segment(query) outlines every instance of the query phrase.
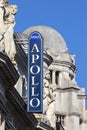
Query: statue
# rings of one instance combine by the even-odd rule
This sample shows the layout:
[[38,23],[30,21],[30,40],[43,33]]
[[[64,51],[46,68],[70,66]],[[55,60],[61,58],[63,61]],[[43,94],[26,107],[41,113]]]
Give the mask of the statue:
[[13,37],[14,30],[13,29],[15,25],[14,15],[16,14],[17,10],[17,6],[15,5],[10,5],[5,8],[6,9],[5,18],[5,24],[9,26],[8,30],[5,35],[5,41],[4,39],[5,44],[4,42],[5,46],[5,50],[7,54],[8,54],[12,61],[13,59],[14,61],[14,57],[16,52],[15,45]]
[[3,53],[4,49],[4,34],[6,30],[5,31],[4,18],[5,9],[4,6],[5,4],[4,0],[0,0],[0,51],[2,51]]
[[51,125],[51,126],[55,126],[53,125],[55,124],[53,120],[54,120],[55,116],[54,109],[54,97],[55,95],[54,94],[55,92],[52,85],[50,81],[51,81],[51,79],[50,70],[49,70],[46,68],[44,68],[44,82],[43,95],[43,99],[44,97],[43,102],[43,122],[44,120],[46,124],[47,123]]
[[11,60],[14,60],[14,57],[16,52],[15,45],[13,37],[13,33],[14,33],[13,29],[15,25],[14,15],[16,14],[17,10],[17,6],[15,5],[9,5],[7,0],[0,0],[0,50],[4,52],[8,55]]
[[7,5],[5,9],[5,15],[4,20],[5,18],[5,23],[8,24],[14,23],[15,25],[15,22],[14,18],[15,18],[14,16],[17,12],[17,6],[15,5]]
[[49,102],[50,94],[49,82],[50,78],[50,71],[45,69],[44,70],[44,82],[43,95],[44,100],[43,101],[43,108],[44,108],[43,112],[44,110],[43,114],[46,114],[46,110],[47,112]]

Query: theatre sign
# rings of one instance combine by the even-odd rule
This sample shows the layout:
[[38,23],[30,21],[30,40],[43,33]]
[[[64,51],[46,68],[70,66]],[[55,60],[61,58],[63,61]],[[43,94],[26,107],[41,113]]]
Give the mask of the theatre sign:
[[43,39],[40,33],[38,32],[34,32],[32,33],[31,33],[29,38],[28,53],[28,112],[42,112],[43,110],[42,111],[43,107],[43,96],[42,92],[43,86]]

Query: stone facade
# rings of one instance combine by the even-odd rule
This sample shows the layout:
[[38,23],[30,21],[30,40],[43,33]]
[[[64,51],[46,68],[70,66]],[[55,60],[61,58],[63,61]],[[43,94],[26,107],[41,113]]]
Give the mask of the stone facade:
[[[10,120],[10,117],[15,120],[19,124],[17,129],[15,125],[15,129],[17,130],[21,129],[24,130],[25,127],[26,129],[38,130],[86,130],[87,128],[87,111],[85,105],[85,101],[86,97],[85,90],[84,88],[80,88],[77,83],[75,77],[76,75],[75,56],[70,54],[65,42],[61,35],[56,31],[53,29],[49,27],[43,26],[38,26],[32,27],[24,31],[22,34],[18,33],[14,33],[14,29],[13,29],[15,25],[14,15],[16,14],[17,10],[17,6],[15,5],[9,5],[8,1],[4,0],[0,0],[0,74],[3,78],[0,78],[0,114],[0,130],[9,130],[6,126],[6,122]],[[28,38],[30,34],[35,31],[38,31],[43,36],[44,42],[44,72],[43,79],[44,83],[43,88],[43,114],[30,114],[26,112],[27,98],[27,70],[28,56],[27,58],[28,52]],[[13,129],[12,125],[9,129]],[[8,120],[5,120],[7,116]],[[8,105],[9,103],[10,107]],[[9,112],[10,114],[7,113]]]
[[85,93],[85,89],[79,87],[77,83],[75,78],[76,74],[75,57],[75,55],[70,55],[69,51],[64,40],[60,34],[51,28],[44,26],[35,26],[37,27],[32,27],[24,31],[24,35],[25,34],[29,36],[31,32],[36,31],[40,32],[42,35],[44,39],[44,46],[46,57],[50,56],[49,57],[46,61],[44,58],[44,68],[45,76],[44,83],[44,89],[46,90],[45,97],[43,101],[44,105],[44,115],[42,115],[41,120],[48,123],[49,124],[54,128],[56,129],[56,122],[61,124],[65,130],[77,130],[75,129],[84,130],[87,126],[87,119],[86,114],[87,112],[85,106],[85,100],[86,96]]

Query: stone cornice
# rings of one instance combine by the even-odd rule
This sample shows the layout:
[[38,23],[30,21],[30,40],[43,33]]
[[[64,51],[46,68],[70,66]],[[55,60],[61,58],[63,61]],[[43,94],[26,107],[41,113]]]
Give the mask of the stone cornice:
[[46,62],[48,66],[50,65],[53,60],[51,56],[45,53],[44,54],[44,62]]
[[86,99],[87,97],[87,95],[81,95],[79,94],[77,95],[78,99]]
[[76,66],[70,62],[66,61],[53,61],[50,67],[51,70],[52,66],[53,66],[55,70],[59,67],[55,67],[57,66],[60,66],[69,68],[70,69],[74,72],[76,72]]
[[77,112],[73,112],[75,111],[71,112],[67,115],[70,116],[75,116],[80,117],[81,115],[81,113]]
[[[17,72],[17,71],[14,66],[11,62],[8,56],[5,54],[1,52],[0,53],[0,76],[1,74],[8,85],[8,89],[9,87],[13,87],[16,83],[19,77],[18,73]],[[6,85],[6,87],[7,87],[7,86]]]
[[75,116],[73,115],[80,117],[81,115],[82,114],[77,111],[76,112],[74,111],[69,112],[69,113],[61,111],[60,112],[56,111],[55,113],[56,115],[69,116]]
[[27,105],[26,104],[21,97],[14,87],[10,88],[7,92],[6,90],[6,97],[7,99],[11,105],[12,106],[13,106],[16,111],[20,116],[21,118],[27,125],[28,126],[33,130],[33,128],[35,128],[37,124],[37,120],[36,119],[32,113],[27,113]]
[[4,81],[6,85],[3,86],[5,90],[5,94],[4,96],[1,92],[0,95],[0,106],[4,114],[5,113],[6,115],[10,112],[6,111],[12,108],[16,111],[21,118],[21,120],[23,120],[29,128],[33,130],[33,128],[34,130],[37,124],[37,121],[33,114],[31,113],[27,113],[27,106],[26,104],[21,97],[17,91],[14,87],[14,86],[17,81],[19,77],[19,76],[14,66],[11,62],[7,55],[4,54],[0,52],[0,75],[4,76],[2,77],[3,83]]
[[24,123],[25,122],[28,127],[33,130],[34,130],[37,124],[37,121],[33,115],[34,114],[28,113],[26,111],[26,104],[25,103],[17,92],[15,88],[13,87],[14,88],[10,88],[10,90],[6,92],[6,98],[0,91],[0,109],[2,113],[6,116],[10,115],[9,114],[10,109],[11,110],[16,111],[16,114],[20,116],[21,117],[21,121],[22,119]]
[[66,92],[72,92],[73,91],[77,92],[81,89],[74,87],[68,87],[66,88],[56,88],[57,91]]

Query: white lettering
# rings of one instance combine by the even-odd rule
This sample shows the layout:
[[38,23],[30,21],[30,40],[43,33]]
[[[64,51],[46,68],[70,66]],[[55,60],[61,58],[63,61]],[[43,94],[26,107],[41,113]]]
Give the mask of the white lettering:
[[35,94],[35,87],[30,88],[32,89],[32,95],[30,96],[38,96],[39,94],[40,93]]
[[32,76],[31,78],[32,82],[32,85],[39,85],[39,83],[35,83],[35,76]]
[[[40,105],[40,100],[38,98],[34,98],[30,100],[30,106],[36,108],[37,107]],[[36,103],[35,102],[36,102]],[[35,103],[35,104],[34,104]]]
[[32,63],[36,63],[34,62],[39,59],[39,55],[36,54],[32,54]]
[[39,52],[39,50],[37,44],[34,44],[32,49],[31,52]]
[[38,74],[40,71],[40,67],[37,65],[33,65],[35,66],[31,66],[30,71],[32,74]]

